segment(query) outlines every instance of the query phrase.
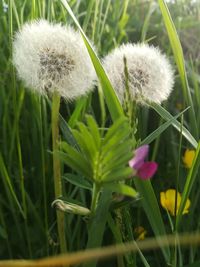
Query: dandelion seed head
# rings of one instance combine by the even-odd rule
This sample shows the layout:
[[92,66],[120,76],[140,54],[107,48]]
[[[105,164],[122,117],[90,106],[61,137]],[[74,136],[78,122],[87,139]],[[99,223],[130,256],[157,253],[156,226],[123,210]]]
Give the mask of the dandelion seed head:
[[115,49],[103,59],[103,64],[110,80],[120,100],[123,101],[125,88],[125,81],[126,79],[124,69],[124,57],[126,58],[128,74],[128,83],[132,99],[143,104],[147,102],[152,102],[160,104],[163,101],[167,99],[171,92],[173,87],[174,81],[173,74],[173,70],[168,60],[165,55],[161,53],[159,49],[149,45],[145,44],[125,44]]
[[15,36],[13,46],[13,62],[17,70],[19,78],[24,81],[26,86],[40,93],[41,94],[52,93],[56,91],[62,96],[67,99],[73,99],[86,93],[92,90],[96,78],[95,71],[84,43],[80,34],[70,27],[65,27],[60,24],[54,24],[44,20],[38,20],[30,23],[26,23],[22,28]]

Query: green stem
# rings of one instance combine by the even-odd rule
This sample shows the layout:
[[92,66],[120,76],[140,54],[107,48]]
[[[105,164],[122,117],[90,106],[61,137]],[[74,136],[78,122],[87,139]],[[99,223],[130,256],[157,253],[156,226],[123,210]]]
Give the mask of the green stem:
[[45,166],[46,162],[45,155],[44,133],[45,125],[43,127],[43,121],[44,123],[46,117],[43,117],[43,113],[41,109],[46,108],[42,106],[44,105],[43,98],[40,97],[39,100],[39,120],[40,126],[39,124],[40,134],[40,139],[41,155],[41,172],[42,178],[43,196],[44,214],[44,222],[46,239],[47,249],[47,255],[49,252],[48,253],[49,249],[48,230],[48,217],[47,200],[47,186],[45,170]]
[[95,183],[93,185],[92,197],[91,208],[91,215],[92,215],[94,214],[97,207],[99,197],[100,191],[100,186]]
[[32,20],[36,18],[36,1],[34,0],[32,0],[31,14],[31,16]]
[[[61,173],[60,161],[57,156],[55,152],[58,150],[59,130],[58,125],[59,116],[60,100],[60,96],[56,93],[55,92],[53,96],[52,111],[52,138],[53,158],[53,162],[54,182],[55,194],[55,198],[59,198],[62,194],[62,190]],[[65,253],[67,251],[65,234],[64,219],[64,213],[61,212],[57,210],[57,223],[60,246],[61,253]]]
[[[105,188],[103,188],[102,192],[100,197],[99,197],[99,193],[98,194],[94,193],[95,198],[94,196],[92,203],[97,203],[96,201],[97,199],[98,201],[98,205],[93,205],[96,209],[92,211],[94,212],[91,217],[90,219],[88,231],[88,236],[87,249],[92,248],[101,247],[102,242],[106,224],[109,212],[110,203],[112,198],[111,191]],[[98,260],[94,260],[94,261],[86,263],[82,266],[87,267],[96,267],[97,261]],[[94,192],[97,192],[95,188],[97,186],[94,186]]]
[[[117,211],[122,214],[121,215],[122,222],[121,227],[122,236],[124,236],[124,241],[126,242],[135,240],[134,239],[132,225],[133,225],[132,220],[130,214],[130,212],[129,207],[125,207],[124,209]],[[136,266],[136,255],[135,253],[131,253],[126,256],[126,266],[128,267],[132,267]]]
[[178,153],[177,171],[176,179],[175,184],[176,191],[175,198],[175,209],[174,207],[175,216],[174,231],[173,231],[176,236],[174,248],[173,258],[172,259],[172,266],[175,267],[176,267],[178,263],[177,260],[178,253],[177,249],[179,248],[179,243],[177,241],[178,234],[177,229],[177,203],[178,193],[177,195],[179,183],[180,171],[181,152],[182,146],[182,139],[183,121],[183,114],[181,117],[181,122],[180,137]]

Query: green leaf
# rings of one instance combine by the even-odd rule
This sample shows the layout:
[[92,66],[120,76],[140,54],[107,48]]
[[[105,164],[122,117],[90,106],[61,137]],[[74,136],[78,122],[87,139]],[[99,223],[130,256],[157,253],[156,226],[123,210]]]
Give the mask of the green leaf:
[[113,170],[112,169],[103,174],[102,178],[101,179],[102,182],[121,181],[128,178],[132,176],[133,171],[132,168],[123,166],[123,168],[121,165],[120,167]]
[[104,152],[102,157],[101,161],[102,159],[102,164],[108,163],[116,160],[120,157],[122,157],[120,156],[125,154],[123,153],[127,153],[131,152],[132,153],[132,157],[133,157],[133,153],[132,142],[129,140],[127,140],[123,142],[123,144],[117,146],[114,150],[110,149],[106,154]]
[[3,182],[7,190],[8,189],[10,193],[10,194],[19,210],[23,217],[24,219],[25,217],[25,215],[23,210],[17,197],[15,192],[9,175],[8,174],[6,167],[4,163],[3,157],[2,156],[0,152],[0,174],[1,172]]
[[69,126],[72,128],[74,127],[80,118],[80,116],[81,118],[84,110],[85,110],[87,103],[88,99],[87,98],[89,97],[83,97],[76,102],[76,106],[68,122]]
[[195,156],[193,162],[192,167],[191,167],[187,177],[183,192],[182,194],[180,206],[178,210],[178,213],[176,221],[177,228],[180,224],[180,220],[181,222],[182,215],[185,205],[190,193],[195,182],[200,164],[200,141],[196,150]]
[[89,144],[82,134],[76,130],[73,130],[73,134],[75,137],[77,141],[82,153],[85,157],[87,160],[91,162],[91,164],[92,166],[95,158],[96,151],[92,151]]
[[132,141],[130,135],[130,129],[128,121],[125,117],[116,120],[106,134],[106,138],[101,137],[100,131],[95,121],[91,116],[87,116],[87,126],[82,123],[77,123],[78,130],[73,130],[72,133],[78,145],[80,151],[78,151],[65,142],[61,142],[60,147],[65,153],[61,153],[59,154],[62,160],[70,166],[73,170],[78,172],[86,177],[96,181],[97,182],[101,182],[116,181],[126,179],[132,175],[132,169],[127,166],[129,160],[133,157],[132,148]]
[[98,150],[100,147],[101,141],[101,137],[100,135],[98,126],[96,122],[92,116],[87,115],[86,117],[87,121],[87,124],[92,135],[97,148]]
[[107,144],[112,137],[115,136],[119,129],[124,128],[124,127],[128,129],[128,121],[126,117],[124,116],[116,120],[114,124],[109,128],[107,133],[106,134],[104,139],[103,144]]
[[78,150],[79,150],[79,147],[76,141],[76,140],[73,135],[71,130],[66,122],[62,116],[61,115],[59,116],[60,122],[60,127],[63,134],[65,140],[71,145]]
[[180,76],[182,84],[183,92],[185,100],[186,98],[187,105],[191,106],[191,110],[189,111],[190,115],[190,121],[192,125],[192,129],[195,133],[195,136],[198,136],[198,130],[197,126],[195,113],[194,110],[193,103],[191,95],[186,72],[185,68],[185,64],[182,47],[179,38],[174,24],[169,11],[167,7],[167,5],[164,0],[158,0],[158,1],[163,18],[168,35],[173,52]]
[[8,237],[6,230],[0,225],[0,237],[4,238],[2,239],[7,239]]
[[121,183],[116,183],[108,184],[110,183],[106,184],[105,183],[105,187],[111,191],[117,193],[131,197],[135,198],[138,194],[133,188],[125,184]]
[[90,184],[84,177],[77,175],[69,173],[67,173],[63,175],[62,178],[67,181],[74,185],[84,189],[88,189],[91,190],[92,188],[91,182]]
[[110,152],[111,150],[114,152],[119,148],[117,147],[122,147],[124,143],[129,142],[130,146],[128,150],[130,151],[132,149],[133,145],[132,139],[130,137],[130,133],[129,129],[121,127],[120,127],[116,129],[115,135],[114,135],[107,141],[103,140],[102,145],[102,158],[106,157]]
[[[105,227],[109,213],[109,208],[112,198],[111,191],[105,188],[103,190],[100,198],[98,204],[95,214],[91,221],[89,225],[89,230],[87,248],[88,249],[90,248],[101,247],[104,231],[105,233]],[[85,267],[95,267],[96,265],[96,261],[88,263],[87,263],[83,266]]]
[[78,172],[88,178],[92,179],[92,172],[91,167],[83,156],[78,152],[74,149],[69,146],[67,147],[65,143],[65,145],[67,148],[64,149],[68,152],[67,153],[61,152],[59,151],[54,153],[57,153],[61,161],[62,160],[64,162],[76,172]]
[[103,168],[104,172],[111,170],[113,171],[120,166],[127,165],[130,159],[132,159],[133,155],[133,153],[129,151],[125,151],[124,154],[120,154],[116,159],[115,156],[112,160],[108,161],[107,160],[105,167],[103,164]]
[[159,127],[148,136],[141,142],[141,145],[145,144],[149,144],[153,141],[163,132],[179,117],[186,111],[190,108],[189,107],[187,108],[180,113],[174,117],[173,117]]
[[94,140],[95,137],[90,133],[88,129],[84,124],[79,122],[78,125],[78,127],[82,135],[82,136],[85,140],[85,144],[87,145],[89,151],[90,149],[91,153],[92,154],[96,153],[96,152],[98,148],[97,146],[96,148],[96,142]]
[[121,105],[117,96],[116,95],[114,90],[110,82],[102,65],[90,42],[86,36],[77,20],[72,11],[69,5],[66,0],[61,0],[62,3],[65,8],[66,9],[78,28],[79,28],[91,59],[95,69],[98,77],[101,83],[107,105],[113,120],[114,121],[120,117],[124,115],[124,113]]
[[166,110],[161,106],[157,104],[153,103],[152,102],[151,106],[161,117],[168,121],[171,120],[172,120],[172,126],[180,132],[182,131],[182,135],[187,139],[194,148],[196,148],[198,144],[196,140],[195,139],[186,128],[181,126],[180,122],[179,122]]
[[199,267],[200,265],[200,261],[197,261],[188,265],[184,265],[183,267]]
[[[116,134],[112,139],[111,138],[107,144],[104,144],[103,143],[102,150],[102,157],[105,157],[112,149],[113,151],[114,152],[119,146],[123,146],[123,144],[130,136],[129,132],[126,132],[126,129],[119,129],[116,133]],[[130,145],[129,152],[132,147],[132,143],[131,141],[129,143]],[[104,141],[102,142],[104,143]]]
[[137,190],[140,194],[142,198],[141,201],[146,214],[148,219],[150,223],[156,238],[161,247],[162,252],[166,262],[170,262],[170,251],[169,246],[164,247],[163,248],[162,243],[159,239],[159,236],[162,236],[162,238],[165,238],[166,234],[164,223],[162,219],[162,218],[157,200],[152,186],[150,181],[144,181],[136,178],[134,179],[133,179],[135,186]]

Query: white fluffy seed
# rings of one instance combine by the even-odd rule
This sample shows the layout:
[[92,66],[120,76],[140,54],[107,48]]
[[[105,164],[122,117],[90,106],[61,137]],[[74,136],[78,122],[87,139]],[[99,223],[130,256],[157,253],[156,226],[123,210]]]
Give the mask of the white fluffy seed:
[[19,32],[15,35],[13,45],[13,62],[17,70],[19,78],[22,79],[27,87],[40,93],[41,94],[52,93],[56,91],[63,97],[70,100],[83,95],[92,90],[96,76],[95,71],[84,43],[80,34],[71,27],[66,27],[59,24],[54,24],[44,20],[38,20],[30,23],[26,23]]
[[143,104],[147,102],[152,102],[160,104],[163,101],[167,99],[171,92],[173,87],[174,81],[173,69],[172,68],[169,61],[165,55],[161,53],[159,49],[154,47],[147,44],[127,44],[115,49],[109,54],[104,58],[103,63],[104,67],[113,86],[120,100],[123,101],[125,87],[124,56],[127,62],[128,78],[128,82],[132,99]]

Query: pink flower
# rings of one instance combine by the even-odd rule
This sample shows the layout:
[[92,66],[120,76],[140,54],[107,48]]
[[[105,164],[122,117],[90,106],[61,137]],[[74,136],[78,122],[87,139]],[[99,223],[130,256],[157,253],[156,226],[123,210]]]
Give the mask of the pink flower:
[[135,150],[134,158],[129,161],[129,166],[135,170],[136,172],[136,176],[137,176],[144,180],[149,179],[154,175],[157,170],[158,166],[159,165],[155,162],[151,162],[149,161],[145,162],[146,157],[147,158],[149,151],[149,146],[147,145],[143,145]]

